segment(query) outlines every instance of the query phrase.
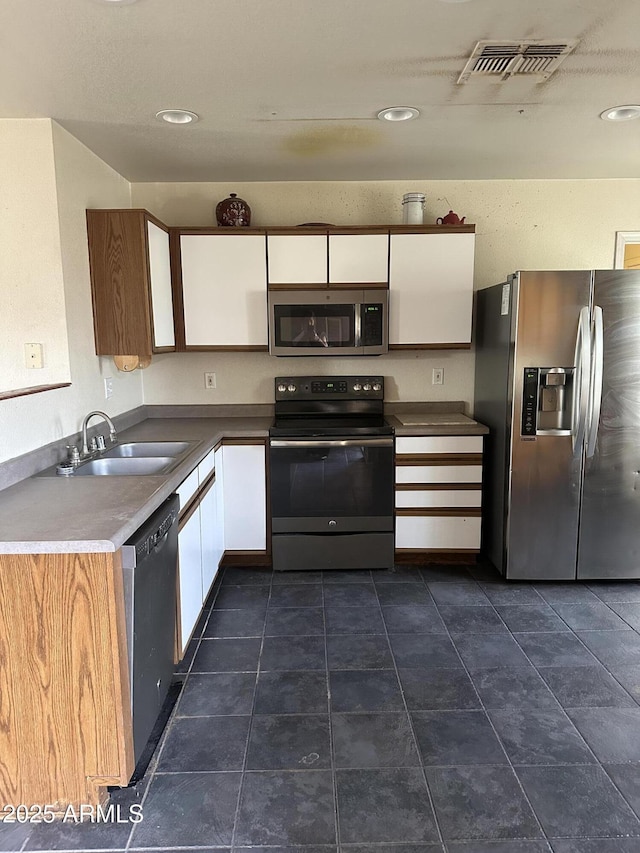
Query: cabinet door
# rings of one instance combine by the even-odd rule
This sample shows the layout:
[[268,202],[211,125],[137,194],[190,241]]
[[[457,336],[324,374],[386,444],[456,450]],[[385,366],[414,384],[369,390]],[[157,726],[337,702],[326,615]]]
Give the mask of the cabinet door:
[[269,234],[267,238],[268,260],[268,284],[318,284],[326,286],[328,281],[327,266],[327,235],[275,235]]
[[264,235],[248,234],[219,235],[215,234],[181,235],[180,244],[185,333],[185,343],[188,348],[222,348],[267,349],[266,251]]
[[336,235],[330,234],[329,239],[329,284],[388,284],[388,275],[389,234],[366,234]]
[[169,242],[169,233],[147,219],[147,233],[149,260],[150,288],[152,309],[153,343],[154,349],[169,347],[173,348],[175,343],[172,285],[171,280]]
[[266,497],[265,448],[264,444],[230,445],[225,444],[223,448],[224,480],[224,511],[225,550],[258,550],[262,551],[266,549]]
[[473,292],[474,234],[390,234],[390,330],[389,339],[390,345],[406,345],[469,344],[471,340],[471,325]]
[[165,227],[144,210],[118,209],[96,210],[90,209],[86,211],[90,270],[94,320],[95,350],[97,355],[126,355],[151,356],[154,350],[174,348],[173,314],[167,232]]
[[202,498],[200,505],[200,523],[202,558],[202,573],[201,578],[202,582],[201,605],[206,600],[219,567],[219,558],[217,554],[217,497],[214,484]]
[[215,549],[217,565],[219,565],[224,553],[225,547],[225,538],[224,521],[225,517],[224,506],[224,483],[223,448],[220,447],[215,450],[215,460],[216,482],[214,488],[216,499],[217,508],[216,517],[216,528]]
[[201,549],[200,510],[198,506],[192,513],[179,531],[178,543],[179,569],[180,643],[183,654],[199,617],[202,607],[202,572]]

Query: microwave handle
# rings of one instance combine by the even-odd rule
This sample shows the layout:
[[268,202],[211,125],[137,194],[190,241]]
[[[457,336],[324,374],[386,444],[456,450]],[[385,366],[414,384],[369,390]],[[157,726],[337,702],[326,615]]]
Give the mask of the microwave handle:
[[354,306],[354,347],[361,348],[362,332],[362,319],[363,305],[359,303]]

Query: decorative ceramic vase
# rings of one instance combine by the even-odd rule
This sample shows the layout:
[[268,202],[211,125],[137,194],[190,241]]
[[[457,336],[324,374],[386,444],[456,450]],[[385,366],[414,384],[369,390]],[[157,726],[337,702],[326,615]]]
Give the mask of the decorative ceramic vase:
[[251,210],[248,204],[234,193],[231,193],[229,198],[227,198],[218,203],[216,207],[216,218],[218,226],[249,226],[251,218]]

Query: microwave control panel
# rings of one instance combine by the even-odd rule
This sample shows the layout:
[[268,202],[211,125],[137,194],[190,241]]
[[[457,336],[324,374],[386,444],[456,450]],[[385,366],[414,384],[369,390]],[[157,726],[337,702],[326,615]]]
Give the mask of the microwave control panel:
[[362,307],[361,324],[362,322],[362,346],[381,346],[383,343],[383,305],[380,303],[364,303]]

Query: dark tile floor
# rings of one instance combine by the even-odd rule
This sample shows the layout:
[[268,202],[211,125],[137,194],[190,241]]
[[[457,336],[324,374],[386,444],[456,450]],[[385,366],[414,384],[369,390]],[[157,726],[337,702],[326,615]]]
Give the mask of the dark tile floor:
[[0,850],[189,850],[246,853],[634,853],[640,853],[640,593],[640,582],[590,584],[506,583],[485,568],[433,567],[387,572],[273,573],[252,569],[228,569],[213,605],[204,615],[181,671],[185,686],[147,773],[136,787],[114,793],[112,801],[126,810],[131,803],[141,804],[144,819],[140,824],[0,826]]

